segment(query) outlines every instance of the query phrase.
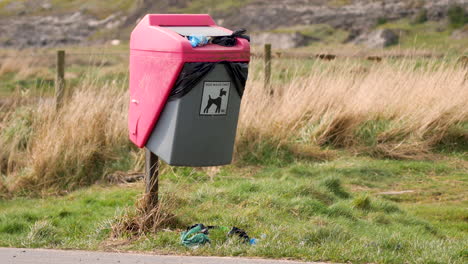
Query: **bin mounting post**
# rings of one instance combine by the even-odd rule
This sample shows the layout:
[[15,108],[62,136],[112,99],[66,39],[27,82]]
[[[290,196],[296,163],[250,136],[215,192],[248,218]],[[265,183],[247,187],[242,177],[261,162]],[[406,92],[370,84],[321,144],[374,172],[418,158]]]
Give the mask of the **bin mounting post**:
[[158,192],[159,170],[159,160],[158,156],[153,153],[147,148],[145,148],[145,185],[146,203],[146,207],[147,211],[149,211],[157,206],[158,202]]

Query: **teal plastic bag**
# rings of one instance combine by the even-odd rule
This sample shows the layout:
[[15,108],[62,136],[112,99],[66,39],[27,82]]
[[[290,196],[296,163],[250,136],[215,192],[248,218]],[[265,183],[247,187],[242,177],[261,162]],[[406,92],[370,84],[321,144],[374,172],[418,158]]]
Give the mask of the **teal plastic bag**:
[[181,233],[181,243],[186,246],[189,247],[193,247],[206,244],[206,243],[210,243],[210,240],[206,234],[202,232],[202,227],[204,227],[200,224],[199,224],[187,231]]
[[189,227],[187,231],[182,232],[181,237],[181,243],[188,247],[195,247],[206,244],[211,242],[208,236],[209,229],[218,229],[227,232],[227,236],[236,236],[242,239],[246,243],[253,245],[257,244],[258,240],[254,238],[250,238],[244,230],[239,228],[235,227],[230,228],[222,226],[206,226],[202,224],[196,224],[190,227]]

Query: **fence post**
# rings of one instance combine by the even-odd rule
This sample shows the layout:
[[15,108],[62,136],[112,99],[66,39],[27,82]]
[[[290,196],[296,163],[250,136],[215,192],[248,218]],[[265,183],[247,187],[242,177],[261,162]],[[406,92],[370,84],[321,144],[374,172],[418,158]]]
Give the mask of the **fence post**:
[[56,109],[59,109],[63,104],[64,96],[65,80],[64,76],[65,70],[65,51],[63,50],[59,50],[57,51],[56,64],[56,70],[55,87],[55,91]]
[[159,164],[159,160],[157,156],[148,149],[146,147],[145,152],[145,189],[146,199],[145,210],[149,211],[157,206],[158,202],[158,198]]
[[[271,73],[271,43],[270,45],[269,43],[264,45],[264,75],[265,73],[264,80],[264,87],[265,89],[269,89],[270,85]],[[271,90],[270,93],[272,92]]]

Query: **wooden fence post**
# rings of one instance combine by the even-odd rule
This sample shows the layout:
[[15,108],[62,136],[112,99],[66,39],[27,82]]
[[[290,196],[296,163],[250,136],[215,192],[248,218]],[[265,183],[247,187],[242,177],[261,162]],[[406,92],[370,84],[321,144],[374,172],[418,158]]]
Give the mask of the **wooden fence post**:
[[[264,88],[266,89],[270,89],[271,69],[271,43],[270,45],[269,43],[264,45],[264,75],[265,73],[264,80]],[[272,92],[271,90],[270,93]]]
[[146,201],[145,208],[147,212],[156,207],[158,203],[158,198],[159,164],[159,160],[157,156],[148,149],[146,147],[145,152],[145,185]]
[[55,87],[55,91],[56,109],[59,109],[63,104],[65,89],[65,80],[64,76],[65,70],[65,51],[63,50],[59,50],[58,52],[57,50],[56,70]]

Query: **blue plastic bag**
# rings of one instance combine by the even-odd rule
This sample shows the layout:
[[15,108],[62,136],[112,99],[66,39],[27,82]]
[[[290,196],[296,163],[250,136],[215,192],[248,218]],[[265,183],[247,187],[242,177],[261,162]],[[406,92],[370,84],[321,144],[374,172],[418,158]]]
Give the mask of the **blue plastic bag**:
[[198,47],[203,46],[209,43],[209,37],[203,36],[188,36],[188,39],[191,44],[192,47]]

